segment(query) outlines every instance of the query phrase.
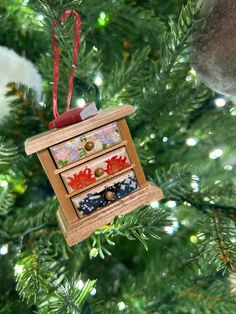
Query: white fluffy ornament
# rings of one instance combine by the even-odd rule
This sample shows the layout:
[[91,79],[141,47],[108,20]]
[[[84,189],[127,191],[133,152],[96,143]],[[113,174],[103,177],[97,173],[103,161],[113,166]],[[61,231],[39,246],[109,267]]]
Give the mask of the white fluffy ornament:
[[200,33],[196,33],[193,37],[192,65],[198,74],[200,79],[211,89],[221,94],[228,95],[236,95],[236,0],[199,0],[200,12],[206,17],[204,30]]
[[9,108],[9,104],[15,97],[10,98],[6,98],[5,96],[7,92],[7,84],[11,82],[20,83],[25,85],[35,90],[37,97],[38,101],[40,100],[42,91],[42,79],[40,75],[35,67],[32,62],[23,57],[20,56],[14,51],[0,45],[0,63],[1,67],[0,74],[0,121],[4,116],[8,115],[10,110]]

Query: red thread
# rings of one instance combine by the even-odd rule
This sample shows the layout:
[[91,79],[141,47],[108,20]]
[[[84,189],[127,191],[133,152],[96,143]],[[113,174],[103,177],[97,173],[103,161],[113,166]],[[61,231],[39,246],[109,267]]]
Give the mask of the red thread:
[[[74,39],[73,58],[73,62],[70,75],[68,93],[66,107],[66,111],[68,111],[70,107],[73,85],[73,80],[75,69],[76,63],[77,65],[79,47],[80,45],[81,21],[81,18],[79,14],[74,10],[66,10],[64,14],[61,18],[61,22],[63,22],[72,14],[74,14],[75,18],[74,33]],[[53,49],[54,54],[53,75],[53,111],[54,117],[55,119],[59,117],[57,102],[57,96],[59,77],[60,52],[60,51],[59,47],[57,43],[57,39],[55,35],[55,29],[57,25],[57,21],[53,21],[52,27]]]

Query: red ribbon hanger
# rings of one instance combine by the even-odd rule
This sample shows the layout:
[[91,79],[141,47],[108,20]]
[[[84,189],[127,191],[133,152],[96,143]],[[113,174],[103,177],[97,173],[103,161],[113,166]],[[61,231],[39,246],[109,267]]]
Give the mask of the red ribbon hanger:
[[[58,26],[57,21],[53,21],[52,27],[53,49],[54,60],[53,65],[53,114],[55,120],[49,123],[49,128],[58,128],[82,121],[97,113],[97,111],[95,103],[88,104],[83,108],[77,108],[70,110],[70,106],[72,94],[73,86],[73,80],[77,62],[80,45],[81,25],[81,18],[79,14],[74,10],[66,10],[60,20],[63,23],[73,14],[75,18],[74,29],[74,36],[73,59],[73,63],[71,69],[67,99],[65,112],[59,116],[58,107],[58,95],[57,97],[58,90],[59,76],[60,54],[60,49],[58,45],[57,40],[55,33],[55,29]],[[87,108],[85,113],[85,107]]]
[[[72,14],[74,14],[75,18],[74,31],[74,39],[73,58],[73,62],[70,75],[68,93],[66,107],[66,111],[68,111],[70,107],[73,85],[73,79],[76,66],[78,58],[78,53],[80,45],[81,22],[81,20],[80,16],[76,11],[72,10],[66,10],[64,14],[61,18],[61,22],[63,23]],[[54,21],[52,26],[53,48],[54,53],[53,76],[53,111],[54,117],[55,119],[59,117],[57,102],[57,96],[59,77],[60,52],[60,51],[59,47],[57,43],[57,39],[55,35],[55,29],[57,25],[57,21]]]

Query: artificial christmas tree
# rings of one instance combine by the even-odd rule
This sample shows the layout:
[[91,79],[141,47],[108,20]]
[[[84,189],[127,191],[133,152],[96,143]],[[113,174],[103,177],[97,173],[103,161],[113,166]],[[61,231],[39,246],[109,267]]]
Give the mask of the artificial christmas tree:
[[[218,94],[206,87],[199,79],[198,74],[191,68],[195,34],[207,25],[199,9],[199,1],[192,0],[98,1],[3,0],[0,5],[0,45],[13,49],[21,56],[25,56],[35,64],[43,80],[43,96],[39,103],[34,91],[25,86],[11,83],[6,96],[10,103],[10,114],[2,120],[0,126],[0,206],[0,313],[48,313],[164,313],[235,313],[235,293],[234,284],[236,256],[235,195],[235,99]],[[103,224],[86,239],[73,247],[68,247],[55,216],[60,205],[36,155],[25,156],[24,143],[26,139],[48,131],[48,122],[52,120],[51,111],[53,87],[52,82],[52,59],[51,29],[54,20],[59,21],[66,9],[79,11],[83,20],[79,59],[74,72],[75,76],[71,108],[79,108],[87,102],[96,101],[100,110],[116,110],[122,104],[131,104],[136,111],[127,117],[127,122],[146,177],[153,185],[162,189],[166,199],[138,208],[125,215],[116,217],[108,224]],[[87,190],[89,184],[100,184],[122,168],[129,171],[130,156],[123,150],[111,155],[114,146],[94,163],[94,155],[89,155],[95,146],[91,139],[86,147],[89,159],[84,167],[79,163],[72,172],[68,167],[61,181],[68,194],[74,193],[78,187]],[[63,113],[73,59],[73,45],[74,23],[67,20],[55,33],[61,53],[60,80],[58,91],[59,112]],[[70,166],[71,156],[56,149],[50,154],[57,172]],[[107,192],[108,203],[113,197],[113,190]],[[230,28],[229,38],[233,38],[234,30]],[[72,157],[79,155],[79,151],[75,149]],[[89,123],[89,119],[78,124]],[[82,203],[84,211],[88,208]]]

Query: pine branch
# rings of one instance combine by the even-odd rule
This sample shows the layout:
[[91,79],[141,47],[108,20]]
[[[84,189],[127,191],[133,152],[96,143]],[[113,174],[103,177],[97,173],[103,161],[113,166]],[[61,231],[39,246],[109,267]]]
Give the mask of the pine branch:
[[114,69],[108,77],[106,82],[103,87],[101,91],[102,102],[107,106],[117,102],[126,100],[134,97],[140,93],[140,80],[142,76],[142,80],[147,79],[143,74],[145,69],[145,64],[148,59],[150,48],[148,47],[141,50],[143,51],[138,51],[132,55],[132,56],[128,63],[125,59],[121,64],[116,64]]
[[98,230],[91,236],[92,246],[88,240],[88,245],[90,249],[96,248],[101,258],[105,257],[104,253],[110,255],[109,251],[106,247],[106,245],[115,245],[114,238],[122,236],[130,240],[138,240],[142,243],[146,250],[148,249],[147,241],[151,238],[155,239],[160,240],[160,235],[163,231],[163,227],[169,224],[168,213],[160,209],[148,207],[142,207],[129,214],[119,217],[113,220],[110,225],[106,225]]
[[96,280],[89,280],[84,283],[82,287],[81,286],[82,282],[80,278],[77,281],[74,277],[72,280],[65,279],[65,282],[59,286],[57,290],[54,292],[52,300],[50,304],[51,313],[62,314],[81,313],[81,307],[87,299],[91,289],[95,286]]
[[224,236],[221,230],[222,230],[221,221],[221,214],[219,210],[216,214],[215,212],[214,219],[215,227],[217,238],[218,245],[221,252],[221,254],[220,258],[224,261],[226,265],[228,265],[230,269],[234,272],[236,272],[236,268],[235,264],[236,260],[234,261],[231,255],[231,254],[230,250],[232,245],[230,242],[230,246],[228,245],[227,244],[224,238]]
[[7,169],[11,164],[14,161],[18,158],[18,149],[14,144],[12,140],[10,140],[6,141],[3,137],[0,136],[0,172],[1,172]]
[[8,188],[5,188],[0,186],[0,216],[4,216],[7,215],[10,210],[11,207],[14,203],[14,196]]
[[51,279],[53,275],[52,271],[49,271],[47,261],[34,250],[33,250],[32,254],[21,258],[17,265],[22,268],[22,272],[16,275],[17,284],[16,289],[18,292],[20,297],[28,302],[33,299],[34,303],[36,302],[38,293],[42,291],[48,292],[51,286]]
[[[182,52],[185,50],[190,39],[190,37],[196,30],[196,26],[200,27],[199,26],[199,8],[196,0],[189,0],[186,5],[182,7],[178,20],[176,23],[172,21],[170,23],[170,30],[164,33],[162,41],[161,50],[161,60],[160,58],[161,66],[161,73],[168,73],[172,72],[174,66],[178,65],[177,59],[181,56],[183,58]],[[187,55],[186,50],[184,55]]]

